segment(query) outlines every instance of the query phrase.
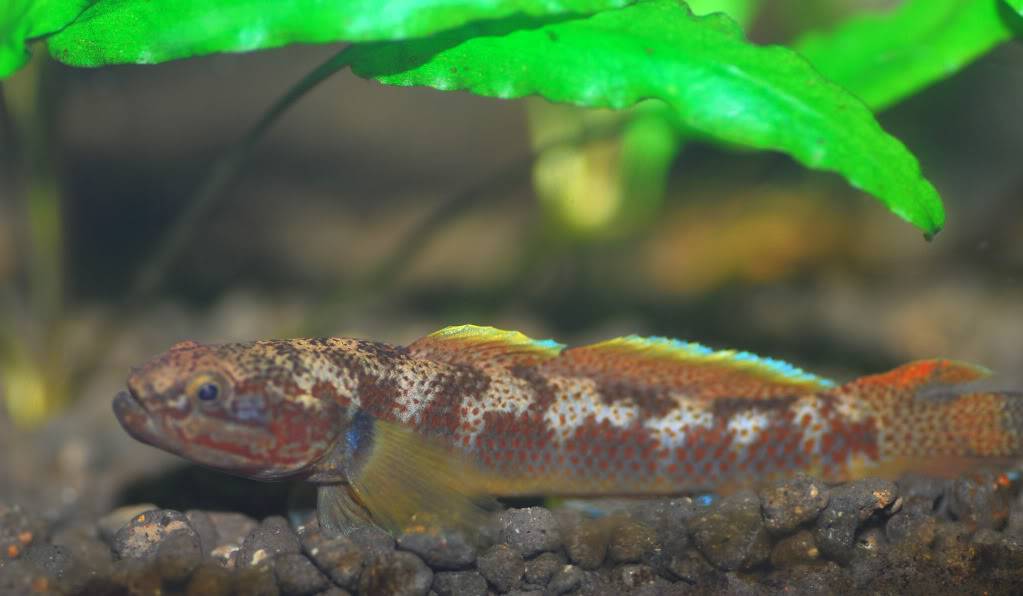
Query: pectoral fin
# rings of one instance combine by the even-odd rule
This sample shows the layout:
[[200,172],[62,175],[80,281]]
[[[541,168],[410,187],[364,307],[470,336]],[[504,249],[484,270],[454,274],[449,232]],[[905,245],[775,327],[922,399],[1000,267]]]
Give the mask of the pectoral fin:
[[486,479],[484,473],[468,461],[462,454],[399,424],[374,419],[371,441],[363,460],[350,476],[349,495],[347,499],[333,497],[333,507],[346,519],[359,518],[358,510],[353,512],[352,504],[361,505],[373,522],[394,533],[424,526],[464,531],[470,537],[476,535],[488,519],[488,509],[496,508],[496,502],[485,494]]

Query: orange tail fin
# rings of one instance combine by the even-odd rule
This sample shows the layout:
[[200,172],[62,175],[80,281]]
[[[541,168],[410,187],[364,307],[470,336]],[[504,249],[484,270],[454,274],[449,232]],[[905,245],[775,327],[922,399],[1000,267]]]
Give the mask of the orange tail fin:
[[1023,456],[1023,393],[1010,391],[978,391],[965,385],[990,375],[986,369],[974,365],[947,360],[925,360],[908,364],[886,373],[862,378],[845,387],[870,404],[879,422],[878,449],[884,472],[894,476],[906,471],[916,471],[943,476],[952,476],[983,465],[1003,465]]

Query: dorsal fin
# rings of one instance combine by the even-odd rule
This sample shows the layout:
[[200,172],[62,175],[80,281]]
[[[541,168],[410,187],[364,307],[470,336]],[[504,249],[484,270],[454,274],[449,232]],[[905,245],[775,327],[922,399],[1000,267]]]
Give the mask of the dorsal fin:
[[853,381],[850,385],[863,388],[879,386],[889,389],[899,389],[915,391],[927,388],[963,384],[982,379],[991,375],[991,371],[981,366],[954,360],[942,359],[930,359],[911,362],[884,373],[862,377]]
[[607,383],[626,382],[639,386],[687,393],[695,398],[708,399],[722,397],[745,398],[765,398],[798,395],[831,389],[835,383],[803,371],[784,362],[733,350],[714,351],[699,344],[659,337],[643,337],[631,335],[590,345],[565,350],[559,358],[544,365],[545,370],[556,373],[586,375]]
[[417,340],[408,346],[413,356],[456,364],[465,364],[481,366],[493,365],[505,367],[518,366],[529,366],[557,357],[564,346],[552,340],[535,340],[519,332],[502,330],[496,328],[471,325],[460,325],[445,328]]

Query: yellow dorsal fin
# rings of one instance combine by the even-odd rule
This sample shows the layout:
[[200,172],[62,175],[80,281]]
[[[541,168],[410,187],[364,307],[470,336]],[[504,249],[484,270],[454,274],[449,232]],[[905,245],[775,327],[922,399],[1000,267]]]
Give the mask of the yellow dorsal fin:
[[558,356],[564,346],[552,340],[535,340],[519,332],[502,330],[491,327],[468,325],[460,325],[445,328],[417,340],[408,346],[414,356],[455,364],[485,365],[495,365],[504,367],[519,366],[530,366]]
[[782,361],[759,357],[750,353],[731,350],[715,351],[699,344],[659,337],[643,337],[632,335],[594,344],[565,350],[558,359],[544,365],[544,369],[553,372],[583,375],[608,383],[626,382],[661,390],[684,392],[695,398],[765,398],[805,394],[830,389],[835,383],[803,371]]

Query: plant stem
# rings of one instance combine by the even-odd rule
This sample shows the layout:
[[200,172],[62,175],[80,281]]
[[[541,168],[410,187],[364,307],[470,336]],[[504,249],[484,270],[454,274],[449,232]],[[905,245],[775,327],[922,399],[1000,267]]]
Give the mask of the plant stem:
[[17,137],[13,120],[6,97],[6,88],[3,81],[0,81],[0,165],[7,165],[13,170],[13,163],[17,150]]
[[123,302],[130,307],[135,305],[156,290],[198,223],[211,209],[226,187],[235,177],[257,143],[291,106],[322,82],[348,65],[347,52],[341,50],[313,70],[293,86],[264,113],[258,122],[218,159],[181,214],[174,222],[154,254],[141,268]]
[[[19,249],[26,254],[24,319],[3,321],[5,366],[9,367],[7,378],[22,379],[15,390],[8,386],[7,409],[16,424],[26,426],[39,423],[66,401],[68,375],[64,366],[63,321],[65,279],[63,205],[58,152],[53,127],[57,104],[61,96],[60,80],[54,76],[51,62],[40,53],[13,84],[4,87],[4,134],[12,139],[14,150],[10,156],[12,184],[18,187],[21,195]],[[6,318],[14,318],[6,308],[14,309],[19,297],[12,275],[9,288],[5,282],[1,297],[5,304]],[[25,320],[31,321],[31,326],[22,324]]]
[[[319,84],[348,65],[347,52],[341,50],[312,70],[272,104],[256,123],[217,160],[186,204],[184,210],[167,231],[157,248],[141,267],[116,309],[118,317],[129,314],[156,291],[201,219],[209,213],[227,186],[239,172],[255,146],[288,109]],[[95,345],[85,361],[78,363],[73,379],[74,387],[107,356],[121,330],[108,318],[97,333]]]
[[[238,172],[255,145],[288,108],[332,74],[348,66],[348,55],[342,50],[310,72],[273,104],[253,127],[248,130],[212,167],[209,174],[189,201],[184,211],[173,223],[158,248],[143,266],[121,301],[119,316],[131,312],[156,290],[198,223],[211,209],[228,184]],[[334,291],[326,302],[315,310],[302,330],[317,327],[342,305],[351,299],[388,285],[405,270],[422,248],[444,224],[473,206],[479,197],[495,185],[527,177],[530,165],[537,154],[557,147],[581,143],[613,134],[620,129],[622,122],[617,120],[607,126],[590,129],[550,143],[505,167],[483,181],[446,201],[418,225],[391,254],[384,258],[366,275],[350,286]],[[111,321],[107,321],[86,361],[76,366],[75,384],[106,357],[118,334]]]

